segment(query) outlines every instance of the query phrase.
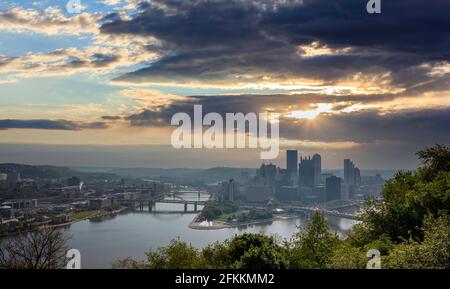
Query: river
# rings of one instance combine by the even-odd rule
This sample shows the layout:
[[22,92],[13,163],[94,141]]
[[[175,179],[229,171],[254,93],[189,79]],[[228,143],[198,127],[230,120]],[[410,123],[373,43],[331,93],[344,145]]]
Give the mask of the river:
[[[130,256],[138,260],[144,260],[146,251],[168,245],[171,240],[178,237],[182,240],[190,243],[195,247],[200,248],[216,241],[222,241],[233,236],[244,232],[261,233],[269,235],[276,235],[282,238],[290,238],[296,231],[298,226],[302,226],[307,222],[307,218],[301,218],[285,220],[277,220],[267,224],[254,225],[243,228],[228,228],[216,230],[195,230],[187,227],[196,214],[154,214],[146,212],[129,212],[98,221],[91,221],[87,220],[76,223],[65,229],[65,233],[70,236],[69,247],[81,251],[81,258],[82,268],[110,268],[113,262]],[[328,217],[331,227],[340,234],[346,234],[356,221],[334,217]],[[183,204],[168,204],[156,203],[156,210],[182,210]],[[184,199],[197,199],[197,194],[185,194]],[[203,200],[208,199],[208,194],[200,196]]]

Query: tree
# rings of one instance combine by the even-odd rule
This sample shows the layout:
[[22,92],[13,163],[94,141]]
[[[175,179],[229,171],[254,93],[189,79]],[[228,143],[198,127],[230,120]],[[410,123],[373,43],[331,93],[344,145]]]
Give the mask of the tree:
[[391,180],[387,182],[383,190],[383,201],[379,201],[371,200],[367,201],[364,213],[362,215],[362,219],[366,230],[362,233],[369,236],[373,239],[380,235],[387,234],[393,241],[398,242],[411,238],[419,240],[423,239],[423,232],[422,228],[424,217],[430,214],[436,217],[441,213],[450,214],[450,149],[442,145],[437,145],[434,147],[425,149],[417,153],[422,162],[422,167],[416,172],[400,172]]
[[290,266],[293,268],[326,268],[329,259],[332,255],[333,251],[338,243],[339,240],[337,235],[330,231],[329,225],[327,221],[320,212],[316,211],[312,215],[311,219],[306,228],[300,228],[300,231],[296,234],[290,256]]
[[137,262],[130,258],[125,258],[127,259],[117,261],[113,264],[113,268],[140,269],[190,269],[203,268],[203,264],[201,256],[198,250],[191,245],[177,239],[173,239],[168,246],[162,247],[156,250],[151,250],[146,253],[147,257],[147,260],[143,262]]
[[262,246],[266,244],[270,247],[276,249],[276,244],[274,238],[260,234],[243,233],[243,234],[234,236],[230,241],[226,242],[228,246],[228,252],[230,259],[230,263],[238,262],[245,253],[253,248]]
[[220,242],[216,242],[208,245],[201,251],[201,255],[204,261],[205,268],[212,269],[225,269],[230,267],[232,262],[228,251],[228,243],[224,242]]
[[38,230],[12,237],[0,242],[0,268],[7,269],[56,269],[65,268],[67,261],[66,254],[67,250],[66,243],[68,239],[60,230],[52,228],[45,228],[47,229]]
[[254,269],[276,269],[287,268],[287,261],[282,247],[278,245],[274,238],[259,234],[254,234],[246,233],[241,235],[237,235],[230,239],[223,242],[216,242],[207,246],[200,251],[188,244],[179,240],[172,240],[170,245],[146,253],[148,259],[142,263],[129,258],[117,261],[113,264],[113,268],[142,269],[194,269],[198,268],[219,269],[239,268]]
[[228,252],[230,267],[234,268],[249,269],[279,269],[287,267],[288,262],[283,253],[282,247],[278,245],[274,237],[270,237],[262,234],[257,234],[245,233],[243,234],[234,236],[231,240],[225,242],[228,248]]
[[328,266],[326,266],[330,268],[341,269],[363,269],[366,267],[367,261],[366,253],[362,250],[358,248],[354,247],[348,242],[341,242],[334,250],[328,261]]
[[256,247],[252,247],[244,253],[241,257],[238,262],[235,263],[235,267],[239,269],[260,269],[258,270],[267,269],[284,269],[288,268],[288,261],[286,257],[282,254],[278,248],[266,242],[260,246]]
[[450,170],[450,148],[445,145],[437,144],[433,147],[427,148],[416,153],[423,165],[421,169],[430,180],[438,173],[442,171],[449,172]]
[[430,215],[425,218],[423,230],[424,232],[424,238],[423,242],[419,242],[412,239],[406,241],[400,244],[396,245],[389,255],[385,258],[386,268],[426,269],[450,269],[450,216],[446,215],[442,215],[436,218],[435,219]]

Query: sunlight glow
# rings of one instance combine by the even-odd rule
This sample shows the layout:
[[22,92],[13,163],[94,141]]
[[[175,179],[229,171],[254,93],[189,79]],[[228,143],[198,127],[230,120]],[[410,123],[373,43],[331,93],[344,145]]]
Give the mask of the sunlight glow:
[[311,110],[295,111],[291,112],[290,117],[291,117],[299,119],[312,119],[321,114],[322,113],[327,113],[332,112],[332,107],[334,106],[330,103],[319,103],[315,105],[310,105],[317,108]]

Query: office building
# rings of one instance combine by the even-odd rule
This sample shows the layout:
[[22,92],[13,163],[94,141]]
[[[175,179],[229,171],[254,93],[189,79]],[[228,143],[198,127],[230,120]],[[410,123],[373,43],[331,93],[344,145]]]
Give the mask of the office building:
[[245,201],[253,203],[266,203],[270,199],[272,195],[272,191],[270,187],[262,185],[248,185],[250,186],[246,186],[242,193],[242,196]]
[[36,208],[38,206],[38,202],[37,199],[17,199],[13,200],[8,200],[2,203],[2,206],[8,206],[12,208],[13,210],[32,209]]
[[281,187],[277,187],[276,194],[275,194],[277,199],[283,202],[288,202],[295,201],[299,200],[298,192],[298,188],[295,186],[279,186]]
[[355,177],[354,173],[355,169],[354,163],[349,159],[345,159],[344,162],[344,183],[350,185],[354,185],[355,181]]
[[298,189],[298,194],[300,199],[304,200],[311,199],[312,196],[313,198],[314,188],[315,187],[309,186],[299,186]]
[[80,186],[81,182],[81,179],[75,176],[74,177],[68,178],[67,181],[67,186]]
[[338,200],[341,199],[341,189],[342,179],[338,177],[334,176],[333,176],[326,178],[326,201]]
[[357,188],[361,187],[361,174],[360,169],[356,167],[354,172],[355,176],[355,187]]
[[226,182],[222,182],[222,190],[223,200],[228,201],[234,201],[236,197],[239,193],[239,183],[233,180],[235,179],[230,179],[230,180]]
[[257,171],[256,175],[256,179],[258,183],[269,187],[271,188],[271,191],[273,191],[275,183],[275,179],[277,175],[277,171],[278,171],[276,166],[272,164],[267,165],[263,163],[259,169]]
[[105,198],[98,198],[89,200],[89,208],[93,210],[96,210],[108,208],[112,206],[112,200],[108,198],[104,197]]
[[343,200],[348,200],[353,194],[353,186],[347,185],[349,184],[341,183],[341,190],[340,199]]
[[14,217],[14,215],[12,207],[10,206],[2,205],[4,206],[0,206],[0,221],[3,220],[8,220]]
[[345,159],[344,162],[344,184],[348,185],[350,194],[349,192],[350,197],[352,197],[354,189],[360,187],[361,185],[361,173],[359,168],[355,166],[353,162],[349,159]]
[[297,167],[298,169],[298,151],[296,150],[288,150],[286,151],[287,163],[287,167],[286,165],[288,176],[292,179],[296,179],[298,174]]
[[308,157],[302,158],[301,156],[300,160],[298,174],[299,172],[299,187],[314,187],[315,183],[315,171],[314,160],[310,158],[312,157]]
[[321,156],[318,154],[314,154],[312,159],[314,164],[314,181],[315,181],[314,185],[317,186],[322,182],[321,177],[322,172],[321,161]]

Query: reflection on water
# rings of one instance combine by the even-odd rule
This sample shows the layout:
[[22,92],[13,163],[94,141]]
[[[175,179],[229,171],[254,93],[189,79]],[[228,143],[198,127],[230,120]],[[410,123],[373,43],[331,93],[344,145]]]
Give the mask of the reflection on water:
[[[83,268],[109,268],[113,261],[130,256],[140,260],[145,258],[145,252],[152,248],[156,248],[167,245],[171,240],[177,237],[199,248],[216,241],[222,241],[233,236],[244,232],[261,233],[269,235],[276,235],[282,238],[291,238],[299,226],[303,226],[307,220],[306,218],[279,220],[264,224],[235,228],[228,228],[217,230],[197,230],[189,229],[188,224],[193,220],[194,214],[157,214],[136,212],[119,215],[113,218],[104,219],[100,222],[83,221],[73,225],[64,231],[73,238],[70,241],[70,247],[81,251]],[[341,235],[346,233],[356,221],[334,217],[329,218],[331,227]],[[180,210],[179,204],[156,204],[160,210]],[[192,194],[188,200],[197,200],[197,194]],[[202,194],[201,199],[205,200],[209,197]]]

